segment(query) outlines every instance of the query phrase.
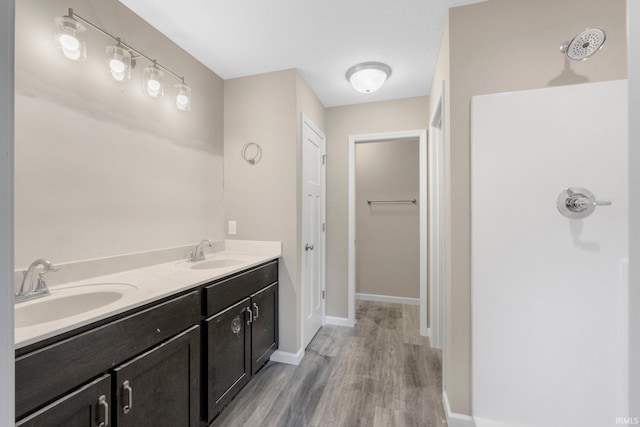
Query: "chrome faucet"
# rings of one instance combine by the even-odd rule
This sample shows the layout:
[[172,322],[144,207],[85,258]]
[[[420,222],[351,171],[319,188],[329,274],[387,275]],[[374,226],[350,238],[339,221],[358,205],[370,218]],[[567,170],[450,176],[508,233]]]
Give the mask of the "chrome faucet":
[[[19,291],[15,297],[15,302],[20,302],[36,298],[43,297],[50,294],[45,281],[45,275],[51,272],[59,271],[51,262],[45,259],[37,259],[31,263],[27,270],[23,272],[23,280]],[[38,273],[38,277],[34,286],[34,278],[35,270],[38,266],[42,266],[43,270]]]
[[209,248],[213,246],[213,242],[208,239],[204,239],[191,251],[187,260],[189,262],[194,262],[201,261],[205,259],[204,252],[204,244],[208,244]]

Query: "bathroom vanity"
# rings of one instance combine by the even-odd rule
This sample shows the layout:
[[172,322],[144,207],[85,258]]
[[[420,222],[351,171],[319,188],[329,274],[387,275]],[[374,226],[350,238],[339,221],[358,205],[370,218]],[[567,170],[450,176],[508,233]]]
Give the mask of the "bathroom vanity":
[[[18,426],[179,426],[208,425],[249,380],[269,359],[278,346],[278,258],[267,260],[247,268],[240,264],[205,282],[181,287],[175,292],[137,306],[16,349],[16,417]],[[198,269],[197,263],[187,267]]]

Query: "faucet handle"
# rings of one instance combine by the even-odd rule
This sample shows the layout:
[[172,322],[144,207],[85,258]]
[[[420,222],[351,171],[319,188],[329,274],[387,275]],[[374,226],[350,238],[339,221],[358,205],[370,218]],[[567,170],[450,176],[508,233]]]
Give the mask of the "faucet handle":
[[[53,267],[50,268],[39,272],[39,276],[40,278],[44,278],[45,275],[51,272],[57,272],[61,270],[61,268],[51,266]],[[26,272],[25,273],[26,275]]]

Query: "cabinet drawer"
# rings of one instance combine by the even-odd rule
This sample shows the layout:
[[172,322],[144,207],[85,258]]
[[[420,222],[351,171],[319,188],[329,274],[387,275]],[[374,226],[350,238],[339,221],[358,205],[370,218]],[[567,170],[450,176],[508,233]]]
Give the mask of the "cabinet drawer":
[[16,417],[20,418],[25,414],[49,402],[74,387],[91,379],[153,346],[177,334],[195,324],[199,323],[199,292],[195,291],[169,301],[157,305],[35,351],[17,358],[15,366],[16,382]]
[[98,427],[102,423],[110,425],[111,415],[109,409],[112,402],[111,397],[111,380],[110,375],[106,375],[73,392],[17,423],[15,427],[35,427],[68,426]]
[[237,276],[210,285],[205,288],[206,298],[206,309],[205,316],[210,316],[232,305],[278,280],[278,261],[277,260],[268,264],[245,272]]

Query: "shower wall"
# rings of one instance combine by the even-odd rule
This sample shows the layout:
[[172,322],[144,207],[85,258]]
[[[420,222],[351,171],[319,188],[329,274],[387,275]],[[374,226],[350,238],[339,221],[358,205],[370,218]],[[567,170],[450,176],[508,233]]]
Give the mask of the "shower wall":
[[[594,426],[615,425],[617,417],[627,417],[628,371],[627,307],[628,195],[627,141],[628,137],[627,81],[607,82],[474,97],[472,103],[472,411],[478,426]],[[586,219],[568,219],[560,214],[556,205],[559,194],[568,187],[583,187],[592,191],[599,200],[612,202],[612,206],[600,206]]]

